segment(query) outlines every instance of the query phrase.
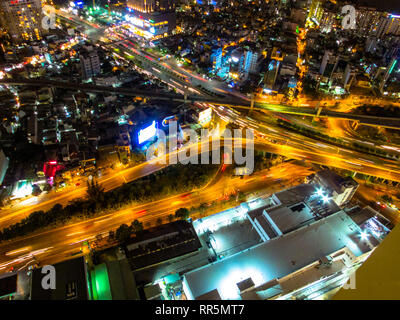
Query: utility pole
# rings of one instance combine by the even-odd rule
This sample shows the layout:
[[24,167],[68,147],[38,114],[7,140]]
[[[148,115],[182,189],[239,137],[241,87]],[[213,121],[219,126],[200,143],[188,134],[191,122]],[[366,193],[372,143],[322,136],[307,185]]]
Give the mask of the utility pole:
[[249,115],[251,115],[253,110],[254,104],[254,92],[252,92],[251,95],[251,103],[250,108]]
[[185,84],[184,89],[184,104],[188,103],[187,102],[188,88]]

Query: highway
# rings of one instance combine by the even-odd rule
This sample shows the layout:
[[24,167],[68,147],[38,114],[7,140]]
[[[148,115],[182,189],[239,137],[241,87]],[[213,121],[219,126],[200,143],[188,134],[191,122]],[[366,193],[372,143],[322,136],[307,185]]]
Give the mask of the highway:
[[[171,101],[187,103],[201,102],[215,105],[219,105],[242,109],[264,110],[272,112],[286,113],[291,114],[314,117],[325,118],[334,118],[355,121],[359,124],[392,129],[400,129],[400,118],[379,117],[364,115],[358,115],[350,113],[342,112],[306,107],[297,107],[271,104],[255,101],[252,109],[251,102],[242,100],[238,98],[218,98],[206,96],[194,95],[185,95],[160,92],[148,92],[141,90],[118,88],[110,86],[101,86],[90,84],[75,83],[43,79],[1,79],[0,84],[21,86],[22,85],[42,87],[48,86],[73,90],[87,92],[103,93],[105,92],[129,96],[151,98],[156,100]],[[197,90],[194,86],[193,90]]]
[[[0,229],[16,223],[34,211],[44,210],[45,211],[50,209],[56,204],[66,205],[71,201],[78,198],[85,198],[87,188],[85,182],[78,186],[72,186],[64,188],[56,192],[52,191],[48,193],[43,192],[40,196],[34,197],[30,197],[17,203],[11,207],[9,206],[0,210]],[[130,182],[144,176],[148,175],[165,167],[165,165],[150,163],[144,163],[134,167],[120,170],[118,169],[106,175],[96,179],[104,188],[107,191],[114,189],[125,183]]]
[[220,199],[228,192],[238,189],[243,192],[254,192],[263,190],[264,192],[273,193],[300,180],[312,173],[310,169],[290,163],[284,163],[273,168],[269,171],[265,170],[243,179],[236,177],[231,178],[225,175],[220,175],[204,189],[194,192],[187,197],[187,193],[170,197],[156,201],[135,206],[115,212],[115,213],[54,229],[44,231],[0,244],[0,273],[8,271],[11,267],[20,268],[25,268],[37,262],[41,265],[54,263],[71,257],[71,253],[79,251],[84,241],[95,239],[96,235],[105,234],[124,223],[130,224],[135,218],[144,223],[151,221],[153,224],[160,217],[164,219],[181,207],[190,207]]
[[[400,182],[400,169],[398,162],[368,155],[319,143],[315,144],[313,140],[300,135],[290,134],[281,128],[273,129],[267,126],[257,128],[254,147],[258,150],[281,155],[306,162],[344,169]],[[10,208],[6,208],[0,211],[0,229],[16,223],[34,211],[51,209],[55,204],[67,205],[71,200],[86,197],[86,184],[76,187],[74,186],[66,190],[62,190],[57,193],[53,192],[37,197],[33,197],[22,201]],[[118,187],[125,183],[130,182],[164,168],[167,164],[158,164],[155,159],[134,167],[114,172],[99,178],[98,181],[107,191]],[[229,114],[233,122],[238,121],[239,126],[244,124],[243,120],[235,118],[227,109],[224,113],[218,110],[223,118]],[[234,146],[241,146],[245,140],[232,139]],[[186,147],[172,153],[183,153],[191,146]],[[198,154],[202,150],[202,143],[196,145]],[[209,150],[213,151],[213,146],[209,145]],[[250,123],[246,125],[250,127],[254,124]],[[222,140],[219,145],[225,145]]]

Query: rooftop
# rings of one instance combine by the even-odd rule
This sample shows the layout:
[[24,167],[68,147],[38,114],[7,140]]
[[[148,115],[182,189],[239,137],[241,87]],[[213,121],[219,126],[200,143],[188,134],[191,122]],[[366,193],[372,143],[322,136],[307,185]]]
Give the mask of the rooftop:
[[292,205],[288,207],[280,207],[272,210],[268,212],[268,214],[277,226],[282,232],[282,233],[286,233],[291,230],[305,223],[308,223],[314,220],[315,217],[310,209],[304,202],[300,202],[300,203]]
[[334,172],[330,170],[323,170],[316,173],[316,175],[321,179],[325,181],[325,183],[332,187],[334,191],[335,191],[340,194],[343,190],[342,191],[343,187],[348,188],[346,187],[357,186],[358,184],[353,178],[349,177],[342,177]]
[[56,272],[56,290],[47,290],[43,289],[41,284],[44,276],[41,272],[41,268],[33,270],[32,278],[31,299],[34,300],[70,300],[74,299],[79,300],[88,300],[88,293],[86,273],[85,257],[79,257],[79,258],[68,260],[54,265]]
[[200,242],[192,225],[185,221],[175,221],[155,228],[150,232],[144,233],[125,247],[125,251],[132,270],[135,270],[143,268],[192,252],[197,251],[201,246]]
[[[185,274],[185,286],[195,298],[217,289],[222,299],[240,299],[237,283],[250,277],[256,286],[261,285],[276,278],[280,278],[308,265],[313,262],[340,249],[346,247],[357,257],[371,249],[359,237],[360,229],[346,213],[340,211],[325,218],[282,236],[263,243],[224,259],[192,271]],[[299,248],[308,248],[303,251]]]

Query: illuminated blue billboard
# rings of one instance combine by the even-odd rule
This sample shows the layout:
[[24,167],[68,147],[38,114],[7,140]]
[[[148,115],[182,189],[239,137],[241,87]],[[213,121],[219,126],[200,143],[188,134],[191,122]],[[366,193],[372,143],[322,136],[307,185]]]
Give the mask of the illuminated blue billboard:
[[75,1],[74,3],[75,7],[79,8],[83,8],[83,1]]
[[140,145],[145,142],[148,141],[156,136],[157,132],[157,124],[155,120],[154,120],[151,125],[150,125],[143,129],[139,130],[138,135],[138,144]]

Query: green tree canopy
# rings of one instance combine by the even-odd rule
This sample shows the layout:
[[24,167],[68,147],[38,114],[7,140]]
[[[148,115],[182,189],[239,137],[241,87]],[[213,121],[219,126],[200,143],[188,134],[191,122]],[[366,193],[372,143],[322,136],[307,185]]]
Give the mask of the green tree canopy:
[[87,195],[89,199],[96,202],[98,201],[102,201],[104,197],[104,189],[95,179],[91,179],[93,180],[87,182]]
[[175,211],[175,217],[180,219],[185,220],[189,218],[189,213],[190,213],[188,209],[186,208],[181,208]]
[[134,233],[135,233],[139,232],[143,230],[143,223],[138,221],[136,218],[131,224],[131,227]]
[[117,241],[122,242],[124,242],[130,239],[130,237],[133,231],[133,229],[132,227],[125,224],[123,224],[118,227],[115,233],[115,237]]

